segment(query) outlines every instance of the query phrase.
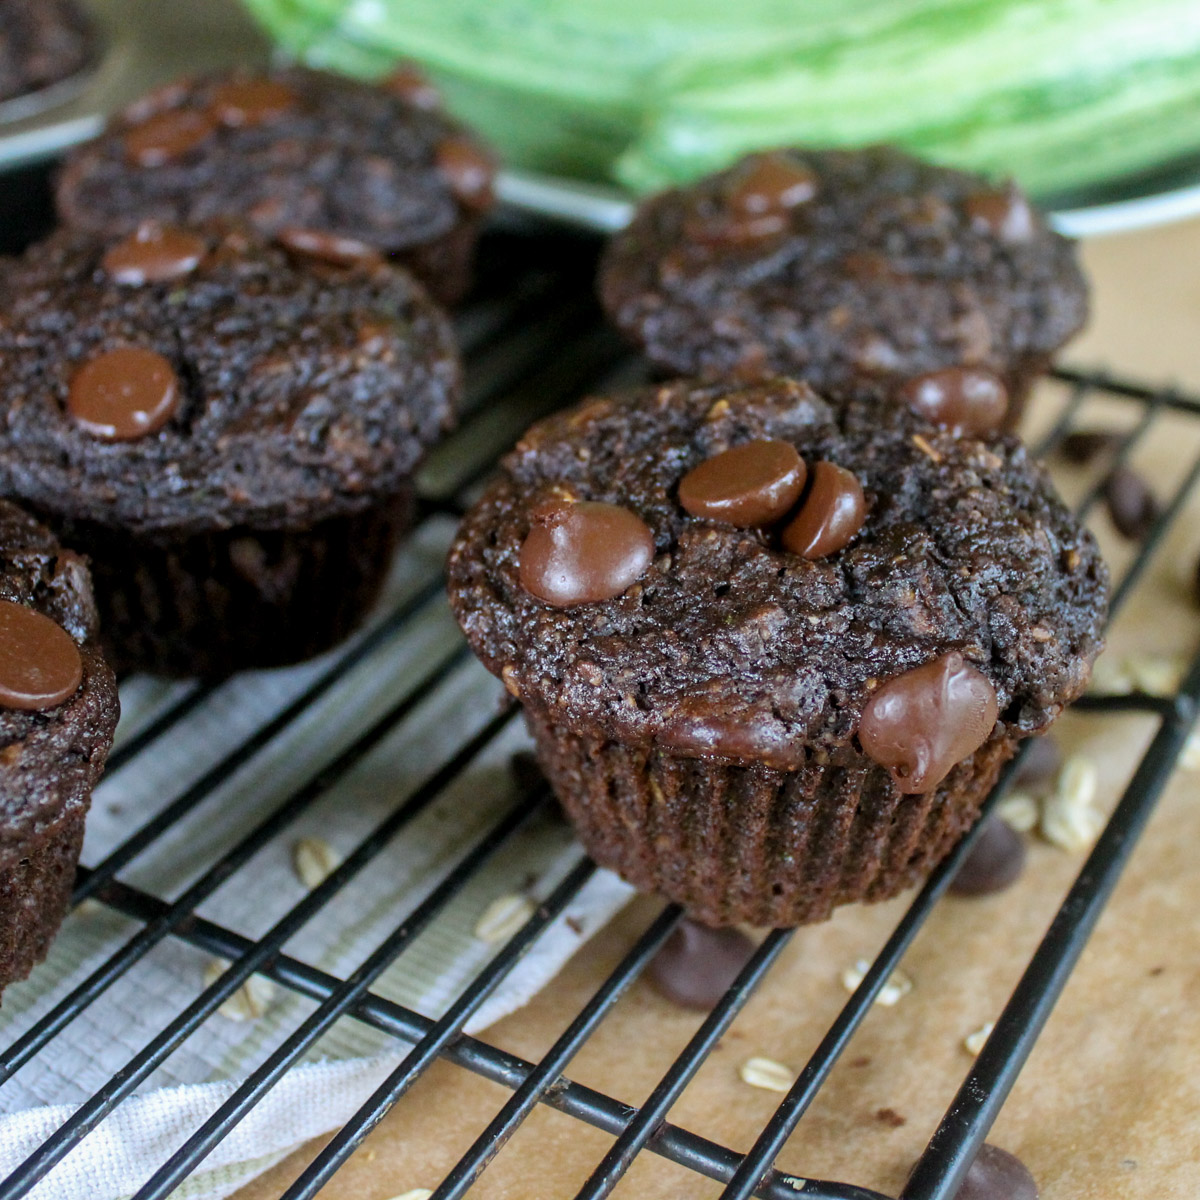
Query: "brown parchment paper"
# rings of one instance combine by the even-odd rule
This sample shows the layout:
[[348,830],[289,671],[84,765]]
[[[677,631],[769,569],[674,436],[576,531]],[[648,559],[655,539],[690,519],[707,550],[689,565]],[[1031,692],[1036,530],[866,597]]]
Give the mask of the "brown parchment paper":
[[[1177,772],[1060,1003],[990,1136],[1029,1164],[1046,1200],[1193,1200],[1200,1192],[1200,773]],[[875,1007],[780,1158],[781,1166],[798,1174],[840,1179],[895,1195],[971,1063],[962,1039],[997,1015],[1084,858],[1033,839],[1024,879],[1002,896],[970,900],[949,898],[939,906],[903,963],[914,989],[892,1008]],[[670,1114],[672,1121],[738,1149],[747,1149],[781,1097],[743,1084],[737,1069],[751,1055],[764,1055],[798,1070],[847,996],[839,976],[856,958],[873,955],[902,911],[903,902],[845,909],[824,925],[800,930],[760,990]],[[1089,243],[1084,252],[1095,291],[1095,317],[1068,361],[1200,389],[1200,221]],[[434,1187],[507,1098],[506,1090],[439,1062],[321,1193],[330,1200],[388,1200],[415,1187]],[[648,1094],[701,1019],[675,1009],[640,982],[627,994],[568,1070],[569,1077],[636,1104]],[[1200,503],[1193,501],[1112,632],[1109,657],[1187,655],[1200,643],[1200,612],[1190,592],[1200,545]],[[610,1137],[543,1107],[534,1113],[471,1191],[484,1200],[545,1200],[573,1195],[610,1145]],[[640,900],[583,950],[548,991],[485,1036],[533,1060],[550,1045],[653,916],[658,904]],[[1102,806],[1115,803],[1153,729],[1146,719],[1067,716],[1057,727],[1065,749],[1094,757],[1100,769]],[[632,1200],[697,1200],[720,1193],[718,1185],[643,1153],[614,1194]],[[1180,418],[1157,429],[1134,460],[1164,496],[1200,446],[1200,432]],[[276,1197],[317,1149],[315,1142],[243,1190],[241,1200]],[[1118,570],[1129,554],[1100,516],[1094,523]],[[1093,405],[1088,422],[1131,423],[1132,409]],[[1083,472],[1059,472],[1066,493],[1077,496],[1089,481]],[[1033,431],[1052,416],[1052,388],[1031,413]]]

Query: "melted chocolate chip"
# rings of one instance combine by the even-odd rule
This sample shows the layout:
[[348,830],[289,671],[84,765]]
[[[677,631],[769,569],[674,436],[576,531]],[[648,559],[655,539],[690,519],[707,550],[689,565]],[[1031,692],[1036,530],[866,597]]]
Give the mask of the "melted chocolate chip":
[[990,371],[969,367],[948,367],[920,375],[908,381],[900,388],[899,397],[910,409],[928,420],[957,434],[977,435],[992,432],[999,428],[1008,410],[1008,395],[1004,383]]
[[978,896],[1005,890],[1019,878],[1024,868],[1026,851],[1024,839],[1004,821],[996,817],[989,817],[982,827],[972,847],[949,885],[949,891],[962,896]]
[[790,442],[764,440],[747,443],[722,452],[699,464],[681,480],[678,493],[682,508],[695,517],[728,523],[737,527],[751,527],[772,524],[787,514],[800,496],[807,472],[804,462]]
[[1062,764],[1062,753],[1054,737],[1048,733],[1029,739],[1014,779],[1014,784],[1020,788],[1048,783],[1056,777]]
[[1104,497],[1113,525],[1125,537],[1131,540],[1142,540],[1147,536],[1161,512],[1160,504],[1143,479],[1131,468],[1122,464],[1113,470],[1104,484]]
[[772,215],[784,216],[793,209],[815,197],[817,190],[816,176],[805,166],[786,154],[774,152],[754,156],[737,176],[728,197],[728,206],[736,217],[752,221]]
[[811,472],[812,482],[798,513],[782,531],[782,541],[785,549],[803,558],[815,559],[827,556],[845,547],[861,529],[866,515],[866,503],[860,482],[851,472],[834,464],[823,461],[816,463]]
[[1033,212],[1025,197],[1010,184],[1007,188],[977,192],[967,197],[964,202],[964,210],[971,224],[982,228],[994,234],[1004,241],[1016,243],[1030,240],[1037,231]]
[[1065,437],[1058,445],[1058,452],[1063,459],[1077,465],[1086,465],[1102,455],[1110,454],[1117,449],[1122,439],[1121,435],[1114,430],[1088,429],[1075,431]]
[[955,1200],[1039,1200],[1038,1188],[1028,1169],[1018,1158],[1007,1151],[984,1142],[955,1195]]
[[816,177],[808,168],[786,154],[775,152],[752,156],[744,161],[725,183],[724,191],[714,209],[712,201],[700,195],[695,209],[686,217],[684,231],[689,240],[701,243],[750,243],[779,236],[789,228],[792,212],[815,196],[817,189]]
[[360,240],[324,231],[294,227],[288,227],[279,231],[275,239],[291,253],[343,267],[348,267],[373,263],[380,259],[379,251],[374,247]]
[[379,84],[383,90],[416,108],[428,111],[437,110],[441,105],[441,98],[437,89],[421,71],[410,63],[400,67]]
[[147,168],[160,166],[180,158],[207,140],[215,131],[215,124],[206,113],[190,109],[170,109],[149,118],[129,131],[125,136],[124,147],[126,158],[132,165]]
[[439,143],[435,151],[435,161],[439,171],[460,203],[466,208],[477,211],[489,209],[493,201],[493,188],[494,164],[488,155],[472,141],[463,137],[449,137]]
[[708,1011],[721,999],[757,948],[753,940],[736,928],[712,929],[685,918],[681,921],[651,961],[647,969],[647,978],[661,995],[680,1007]]
[[0,600],[0,707],[28,710],[44,710],[58,705],[75,693],[82,681],[82,663],[78,648],[68,633],[49,617],[13,601]]
[[206,243],[199,237],[185,230],[151,221],[142,222],[134,234],[111,247],[103,256],[102,267],[116,283],[134,286],[173,280],[187,275],[197,267],[207,250]]
[[888,770],[899,789],[907,794],[933,791],[955,764],[973,754],[987,739],[996,724],[998,708],[995,690],[989,679],[955,652],[949,652],[926,664],[889,679],[874,692],[864,708],[859,728],[859,739],[866,754]]
[[217,88],[210,102],[210,112],[219,123],[232,127],[242,127],[263,124],[277,118],[297,105],[298,97],[293,88],[279,80],[257,78],[230,81]]
[[563,607],[606,600],[621,594],[643,575],[654,557],[654,539],[648,527],[635,513],[614,504],[583,502],[557,504],[540,512],[520,549],[518,570],[521,584],[528,592],[552,606]]
[[178,381],[171,364],[160,354],[141,347],[122,347],[94,357],[75,372],[69,384],[67,407],[74,420],[93,436],[104,441],[133,440],[155,432],[162,428],[177,409],[180,397]]

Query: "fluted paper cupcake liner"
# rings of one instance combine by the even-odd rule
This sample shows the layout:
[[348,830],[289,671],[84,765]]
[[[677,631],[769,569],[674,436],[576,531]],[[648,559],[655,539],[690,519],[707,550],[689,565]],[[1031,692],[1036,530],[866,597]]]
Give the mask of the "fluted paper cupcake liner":
[[887,772],[850,745],[822,763],[811,761],[796,772],[676,756],[653,748],[628,747],[599,736],[579,736],[526,709],[541,764],[590,855],[643,891],[658,893],[684,906],[695,919],[715,927],[734,923],[786,927],[826,919],[838,904],[889,899],[922,879],[972,825],[1003,764],[1014,754],[1018,740],[1001,727],[973,756],[957,765],[935,791],[920,796],[899,793]]
[[328,519],[300,530],[259,530],[243,527],[172,540],[138,537],[89,522],[50,520],[64,544],[89,556],[106,657],[118,673],[141,670],[164,675],[222,678],[243,669],[279,666],[306,660],[333,646],[355,630],[377,596],[390,565],[397,540],[411,523],[413,507],[411,491],[356,514]]

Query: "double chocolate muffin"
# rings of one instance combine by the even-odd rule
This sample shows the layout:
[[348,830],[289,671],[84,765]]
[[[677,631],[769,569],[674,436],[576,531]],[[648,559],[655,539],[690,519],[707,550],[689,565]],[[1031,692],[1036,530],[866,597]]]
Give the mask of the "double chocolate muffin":
[[261,77],[237,74],[180,81],[147,95],[115,119],[104,134],[70,154],[58,178],[56,208],[63,222],[106,237],[128,233],[146,218],[185,226],[214,218],[245,220],[267,233],[338,262],[382,253],[412,268],[439,301],[452,302],[466,291],[482,214],[491,206],[492,157],[466,130],[429,105],[430,92],[406,72],[389,87],[373,86],[323,72],[290,67]]
[[533,426],[503,463],[503,471],[462,523],[448,563],[450,602],[474,650],[523,705],[543,768],[593,856],[638,886],[678,901],[703,923],[785,926],[824,918],[837,903],[890,897],[927,873],[972,823],[999,770],[1025,736],[1043,731],[1084,688],[1101,642],[1108,578],[1093,540],[1057,498],[1045,473],[1011,435],[984,442],[901,414],[890,422],[866,405],[830,406],[803,383],[776,379],[743,388],[682,382],[596,400]]
[[86,17],[74,0],[4,0],[0,5],[0,102],[27,95],[61,81],[81,70],[87,63],[91,50],[91,28]]
[[461,376],[449,322],[406,270],[373,260],[338,268],[244,230],[219,225],[187,230],[147,223],[123,240],[63,230],[0,268],[0,495],[18,499],[39,514],[69,546],[91,555],[106,647],[116,668],[219,677],[239,669],[293,662],[320,652],[353,629],[379,590],[397,536],[410,523],[411,475],[426,451],[451,425]]
[[949,367],[965,367],[997,377],[1007,392],[1007,427],[1014,427],[1031,384],[1087,317],[1086,288],[1071,243],[1051,230],[1014,185],[995,186],[980,177],[931,165],[887,147],[852,151],[781,150],[757,154],[688,188],[668,191],[643,202],[629,228],[612,239],[599,273],[602,301],[612,320],[665,372],[727,378],[784,374],[807,380],[823,395],[865,394],[886,404],[909,381]]
[[27,975],[46,952],[68,908],[92,790],[101,773],[112,741],[119,710],[115,681],[96,644],[97,616],[86,566],[80,557],[62,548],[51,534],[14,506],[0,500],[0,988]]

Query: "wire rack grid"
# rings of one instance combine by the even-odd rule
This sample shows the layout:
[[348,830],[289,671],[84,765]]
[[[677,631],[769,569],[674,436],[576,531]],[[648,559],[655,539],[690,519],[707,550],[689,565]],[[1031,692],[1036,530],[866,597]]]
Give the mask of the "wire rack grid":
[[[611,1134],[611,1146],[577,1195],[583,1200],[609,1196],[640,1153],[657,1154],[723,1185],[725,1198],[880,1200],[879,1194],[845,1182],[797,1177],[775,1168],[776,1159],[972,846],[970,834],[922,886],[750,1149],[742,1153],[668,1121],[672,1107],[787,945],[789,931],[772,931],[639,1107],[570,1080],[569,1065],[677,925],[681,911],[664,906],[541,1059],[530,1062],[463,1031],[465,1024],[596,871],[581,852],[574,867],[436,1019],[374,993],[371,987],[533,815],[550,803],[544,788],[533,785],[502,814],[364,959],[347,972],[325,972],[288,953],[288,942],[415,821],[516,718],[513,709],[498,712],[455,745],[331,873],[261,935],[251,939],[196,910],[420,708],[467,656],[460,642],[433,659],[392,705],[231,846],[207,862],[177,896],[133,885],[127,875],[137,861],[360,666],[388,652],[395,636],[443,602],[439,578],[429,578],[346,647],[297,696],[243,739],[224,748],[216,762],[100,860],[80,869],[74,902],[98,902],[133,922],[129,939],[0,1051],[0,1086],[36,1057],[48,1055],[76,1019],[159,944],[176,938],[230,964],[106,1080],[0,1185],[0,1200],[26,1195],[256,973],[312,1003],[288,1034],[146,1180],[136,1200],[169,1196],[330,1028],[346,1020],[378,1030],[407,1050],[401,1062],[283,1193],[290,1200],[314,1196],[437,1058],[511,1089],[511,1096],[432,1194],[438,1200],[462,1197],[539,1103]],[[528,422],[587,391],[638,378],[640,369],[600,322],[591,295],[592,243],[570,239],[532,244],[520,238],[496,237],[488,244],[485,282],[458,322],[470,369],[463,428],[433,459],[421,478],[422,522],[446,521],[470,502],[492,465]],[[949,1200],[1004,1102],[1122,871],[1188,736],[1200,697],[1200,656],[1173,695],[1086,696],[1080,712],[1134,712],[1153,718],[1157,728],[1112,815],[909,1179],[902,1200]],[[1060,371],[1056,376],[1060,407],[1036,449],[1047,455],[1072,428],[1087,402],[1100,396],[1132,415],[1110,465],[1126,461],[1164,412],[1200,419],[1200,399],[1096,374]],[[175,692],[141,727],[125,735],[111,757],[110,773],[136,772],[215,691],[195,683]],[[1200,457],[1183,476],[1148,535],[1118,575],[1112,604],[1115,619],[1200,479]],[[1088,515],[1102,495],[1099,481],[1080,498],[1079,510]],[[1020,765],[1008,768],[986,809],[999,803]]]

